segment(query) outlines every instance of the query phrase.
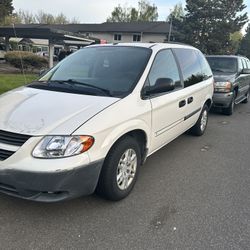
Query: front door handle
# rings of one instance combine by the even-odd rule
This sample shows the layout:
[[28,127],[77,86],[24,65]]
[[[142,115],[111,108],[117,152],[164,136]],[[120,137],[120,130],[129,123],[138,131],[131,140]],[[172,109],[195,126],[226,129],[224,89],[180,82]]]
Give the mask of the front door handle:
[[186,105],[186,100],[183,100],[179,102],[179,106],[180,108]]
[[193,102],[193,97],[189,97],[187,101],[188,105],[189,104]]

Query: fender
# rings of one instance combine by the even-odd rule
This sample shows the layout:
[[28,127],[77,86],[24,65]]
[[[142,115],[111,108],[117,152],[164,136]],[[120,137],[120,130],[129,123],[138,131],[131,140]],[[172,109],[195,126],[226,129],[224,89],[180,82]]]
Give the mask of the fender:
[[88,152],[91,161],[95,161],[104,158],[102,157],[106,157],[111,148],[115,143],[115,142],[126,134],[132,131],[137,130],[141,130],[145,133],[147,138],[146,141],[146,147],[149,148],[151,143],[150,128],[145,121],[144,121],[140,119],[133,119],[135,120],[130,120],[124,123],[122,123],[102,132],[101,134],[96,135],[96,138],[98,138],[95,143],[93,147]]

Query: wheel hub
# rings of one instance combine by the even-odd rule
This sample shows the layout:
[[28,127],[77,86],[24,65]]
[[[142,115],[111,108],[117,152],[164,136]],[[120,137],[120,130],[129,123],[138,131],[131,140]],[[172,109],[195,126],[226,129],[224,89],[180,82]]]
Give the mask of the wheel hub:
[[119,161],[117,169],[117,181],[118,187],[122,190],[124,190],[128,188],[131,184],[135,176],[136,171],[137,167],[137,159],[136,152],[132,149],[127,149],[122,155]]

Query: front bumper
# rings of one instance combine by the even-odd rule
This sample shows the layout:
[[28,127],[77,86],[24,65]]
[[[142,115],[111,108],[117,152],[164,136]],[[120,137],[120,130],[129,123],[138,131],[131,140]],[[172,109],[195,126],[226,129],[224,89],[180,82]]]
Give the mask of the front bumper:
[[225,108],[229,107],[232,101],[233,97],[233,92],[229,92],[231,93],[214,93],[213,98],[213,107],[218,107]]
[[10,169],[0,170],[0,192],[13,196],[23,198],[29,200],[44,202],[55,202],[69,199],[85,195],[88,195],[93,193],[96,187],[103,162],[102,160],[89,164],[85,166],[75,168],[71,170],[44,172],[37,172],[25,171]]

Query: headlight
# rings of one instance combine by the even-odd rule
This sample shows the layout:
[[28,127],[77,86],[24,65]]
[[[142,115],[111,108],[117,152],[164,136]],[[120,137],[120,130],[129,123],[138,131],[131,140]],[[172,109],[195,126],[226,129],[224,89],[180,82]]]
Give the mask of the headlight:
[[227,93],[231,91],[231,90],[232,85],[231,82],[216,82],[214,83],[215,91],[216,92],[222,92]]
[[37,158],[59,158],[72,156],[80,154],[90,149],[94,142],[94,138],[90,136],[45,136],[37,145],[34,149],[32,155]]

